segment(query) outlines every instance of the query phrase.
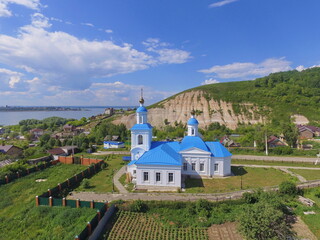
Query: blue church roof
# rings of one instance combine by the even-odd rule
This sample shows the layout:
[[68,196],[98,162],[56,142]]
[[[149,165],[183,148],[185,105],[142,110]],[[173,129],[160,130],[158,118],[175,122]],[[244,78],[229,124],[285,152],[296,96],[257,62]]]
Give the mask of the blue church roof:
[[190,148],[195,147],[202,150],[210,152],[209,151],[209,150],[205,143],[200,137],[196,136],[187,136],[185,137],[184,137],[181,143],[180,147],[180,151],[182,151]]
[[136,112],[138,113],[143,112],[147,112],[147,109],[143,106],[141,106],[137,108]]
[[233,155],[219,142],[206,142],[206,144],[210,150],[210,151],[213,155],[213,157],[228,157]]
[[152,142],[150,150],[146,152],[137,160],[132,161],[127,165],[134,165],[132,164],[141,165],[167,165],[182,166],[182,158],[179,152],[187,149],[195,147],[202,150],[206,151],[210,153],[212,157],[228,157],[233,155],[219,142],[204,142],[200,137],[196,136],[186,136],[181,143],[177,142]]
[[199,124],[199,123],[196,118],[190,118],[187,123],[189,125],[194,125]]
[[150,125],[152,124],[146,123],[144,124],[136,124],[130,129],[133,130],[148,130],[154,128]]
[[138,165],[142,164],[143,165],[167,165],[180,166],[182,165],[181,156],[177,151],[179,148],[179,143],[177,142],[153,142],[150,150],[146,152],[137,160],[133,163],[131,161],[130,165],[134,164]]

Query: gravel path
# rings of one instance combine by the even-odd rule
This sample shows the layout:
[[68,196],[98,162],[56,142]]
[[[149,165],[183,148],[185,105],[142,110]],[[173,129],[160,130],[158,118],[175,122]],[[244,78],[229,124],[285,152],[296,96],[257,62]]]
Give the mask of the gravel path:
[[320,159],[315,158],[301,157],[287,157],[269,156],[264,156],[246,155],[234,155],[233,154],[232,159],[243,160],[253,160],[268,161],[272,161],[291,162],[315,162]]
[[126,173],[126,170],[127,166],[123,166],[114,176],[113,180],[116,187],[121,194],[124,194],[129,193],[120,182],[119,179],[122,175]]

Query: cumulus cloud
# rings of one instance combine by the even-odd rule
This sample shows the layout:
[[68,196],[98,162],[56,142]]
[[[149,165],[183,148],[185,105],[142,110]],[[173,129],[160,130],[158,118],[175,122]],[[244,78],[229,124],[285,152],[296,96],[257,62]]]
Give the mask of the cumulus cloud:
[[314,65],[309,67],[305,67],[302,65],[298,65],[300,66],[296,67],[296,70],[300,72],[304,70],[313,68],[318,67],[320,67],[320,65]]
[[20,82],[21,78],[23,75],[22,73],[14,71],[12,71],[8,69],[0,68],[0,80],[2,87],[1,85],[0,89],[3,89],[1,90],[8,88],[8,87],[12,89],[15,88],[15,85]]
[[[70,104],[72,100],[76,104],[95,104],[100,105],[110,101],[109,96],[114,97],[115,104],[119,104],[119,98],[123,105],[132,105],[132,101],[136,100],[141,86],[129,85],[122,82],[106,83],[96,83],[115,75],[124,74],[142,70],[162,64],[176,64],[183,63],[191,56],[188,52],[173,48],[167,43],[163,43],[158,40],[146,41],[148,50],[144,52],[136,49],[130,44],[126,43],[120,44],[107,40],[91,40],[81,39],[68,33],[60,31],[50,32],[50,19],[40,13],[34,13],[31,18],[31,23],[18,29],[16,36],[0,34],[0,63],[10,69],[0,69],[1,96],[7,96],[12,92],[12,96],[28,95],[25,104],[41,100],[44,104]],[[161,92],[150,88],[149,101],[154,102],[170,95],[172,93]],[[4,97],[0,101],[9,99]],[[52,21],[61,21],[56,19]],[[15,69],[16,71],[8,70]]]
[[291,62],[287,61],[284,57],[280,58],[270,58],[258,64],[254,63],[246,62],[243,63],[239,62],[234,63],[225,65],[216,65],[208,69],[203,69],[198,71],[207,74],[214,74],[218,78],[224,78],[222,79],[231,78],[242,78],[240,79],[249,78],[253,78],[267,75],[271,73],[283,71],[287,71],[292,69],[290,66]]
[[221,83],[217,80],[212,78],[210,78],[206,80],[201,83],[201,85],[205,85],[212,84]]
[[40,6],[40,0],[1,0],[0,3],[0,17],[8,17],[12,16],[12,12],[9,10],[8,5],[13,4],[20,5],[26,7],[30,9],[37,10]]
[[155,38],[150,38],[143,42],[143,44],[147,47],[147,51],[152,52],[158,54],[157,60],[161,63],[175,64],[179,64],[187,62],[191,57],[189,52],[182,50],[169,48],[170,44],[165,42],[161,42],[159,39]]
[[237,0],[225,0],[221,1],[218,2],[214,3],[213,3],[209,5],[210,8],[215,7],[220,7],[231,3],[234,2],[239,1]]

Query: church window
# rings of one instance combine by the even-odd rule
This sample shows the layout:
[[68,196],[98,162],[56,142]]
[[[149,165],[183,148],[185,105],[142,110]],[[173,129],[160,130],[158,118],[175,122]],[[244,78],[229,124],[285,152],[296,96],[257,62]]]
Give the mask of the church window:
[[161,180],[161,173],[160,172],[156,172],[156,182],[160,182]]
[[214,164],[214,171],[217,172],[219,171],[219,164],[215,163],[217,164]]
[[183,163],[183,170],[186,171],[187,171],[187,163]]
[[148,172],[144,172],[143,175],[144,182],[145,181],[149,181],[149,176]]
[[192,169],[194,172],[196,164],[196,163],[192,163]]
[[143,136],[142,135],[138,135],[138,145],[142,145],[143,143]]
[[204,163],[200,163],[200,171],[204,171]]
[[174,181],[173,177],[173,173],[168,173],[168,181],[169,183]]
[[133,174],[135,175],[136,174],[136,170],[133,170]]
[[140,118],[139,123],[142,124],[143,122],[143,117],[141,115]]
[[194,135],[195,133],[194,129],[193,128],[191,132],[193,132],[190,134]]

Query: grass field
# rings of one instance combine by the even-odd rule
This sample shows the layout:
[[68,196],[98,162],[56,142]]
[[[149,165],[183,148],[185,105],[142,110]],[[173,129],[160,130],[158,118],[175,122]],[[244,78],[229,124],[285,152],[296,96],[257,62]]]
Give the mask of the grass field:
[[117,220],[114,225],[107,239],[120,239],[141,240],[145,239],[162,240],[172,240],[170,239],[185,240],[190,239],[207,240],[208,236],[207,229],[195,227],[191,228],[164,227],[152,218],[156,216],[153,216],[146,213],[137,213],[126,211],[119,211]]
[[[316,206],[312,207],[302,207],[298,209],[298,213],[306,224],[307,224],[310,230],[315,234],[318,239],[320,239],[320,191],[320,187],[316,188],[314,188],[305,190],[305,192],[304,196],[313,200],[316,202]],[[317,213],[314,215],[305,215],[304,216],[303,211],[313,211]]]
[[236,160],[232,159],[232,164],[236,164],[253,165],[260,165],[277,166],[285,166],[302,167],[309,167],[320,168],[320,164],[316,165],[315,165],[312,163],[302,163],[288,162],[272,161],[246,160]]
[[[116,172],[118,170],[124,165],[126,164],[122,159],[122,155],[108,155],[108,157],[106,161],[107,165],[107,167],[88,179],[89,187],[85,188],[80,187],[74,190],[76,191],[80,191],[97,192],[101,193],[106,192],[112,192],[113,188],[113,185],[112,180],[113,176]],[[100,159],[104,159],[106,157],[104,156],[100,156],[99,155]],[[116,188],[113,190],[118,191]]]
[[262,187],[271,186],[275,186],[286,180],[298,181],[297,179],[279,170],[271,168],[260,168],[238,167],[232,167],[232,171],[235,175],[235,176],[223,178],[205,179],[195,179],[189,178],[185,180],[186,190],[187,193],[214,193],[234,191],[241,189],[241,178],[242,180],[242,189],[248,189]]
[[302,176],[307,180],[316,180],[320,179],[320,170],[314,170],[298,169],[289,169],[289,170]]
[[[35,196],[39,195],[75,174],[86,168],[86,167],[78,165],[59,165],[48,168],[42,171],[31,174],[6,185],[0,186],[0,240],[35,239],[73,239],[75,235],[79,234],[96,213],[96,211],[88,208],[73,209],[69,208],[56,207],[52,208],[43,206],[39,207],[35,207]],[[43,182],[36,182],[35,179],[47,179]]]

